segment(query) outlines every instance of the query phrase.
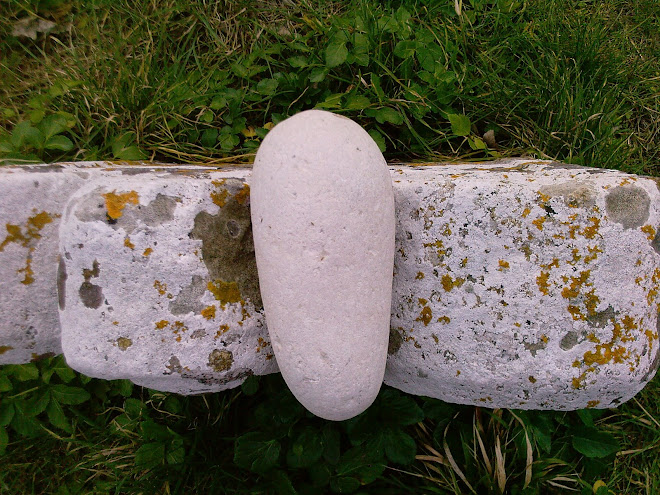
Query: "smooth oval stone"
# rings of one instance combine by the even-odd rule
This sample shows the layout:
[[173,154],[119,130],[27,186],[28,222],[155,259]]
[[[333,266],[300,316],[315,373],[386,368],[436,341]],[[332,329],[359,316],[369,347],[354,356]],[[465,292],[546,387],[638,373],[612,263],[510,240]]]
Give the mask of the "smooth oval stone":
[[256,156],[251,183],[251,212],[258,273],[266,320],[277,363],[291,391],[308,410],[325,419],[344,420],[363,412],[375,399],[382,383],[386,364],[390,317],[395,233],[394,199],[391,178],[384,159],[373,139],[356,123],[347,118],[323,111],[311,110],[296,115],[280,123],[266,136]]

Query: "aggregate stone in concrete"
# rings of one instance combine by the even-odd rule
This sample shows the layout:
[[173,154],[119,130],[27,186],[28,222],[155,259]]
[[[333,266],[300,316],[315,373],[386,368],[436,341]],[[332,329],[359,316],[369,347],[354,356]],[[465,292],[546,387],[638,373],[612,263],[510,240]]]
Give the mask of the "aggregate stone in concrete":
[[435,397],[450,402],[496,407],[567,410],[589,407],[613,407],[631,398],[655,375],[660,359],[658,336],[658,310],[660,197],[656,180],[616,172],[532,161],[516,160],[502,163],[392,168],[397,212],[397,236],[389,360],[385,378],[387,384],[413,394]]
[[189,394],[217,391],[238,385],[249,375],[275,372],[277,367],[264,325],[252,237],[246,169],[190,174],[176,170],[142,174],[138,177],[124,175],[91,182],[78,191],[70,203],[61,224],[60,316],[62,327],[62,347],[69,366],[90,376],[109,379],[128,378],[138,384],[159,390]]
[[355,122],[329,112],[310,109],[279,123],[263,141],[255,160],[252,179],[252,217],[259,278],[269,332],[280,370],[291,391],[308,410],[325,419],[344,420],[360,414],[374,401],[381,387],[386,364],[389,332],[395,235],[395,216],[391,177],[384,159],[373,139]]
[[73,193],[92,177],[111,177],[167,168],[171,166],[154,163],[94,162],[79,162],[48,165],[4,166],[0,168],[0,364],[17,364],[61,353],[57,290],[58,250],[58,229],[65,204]]

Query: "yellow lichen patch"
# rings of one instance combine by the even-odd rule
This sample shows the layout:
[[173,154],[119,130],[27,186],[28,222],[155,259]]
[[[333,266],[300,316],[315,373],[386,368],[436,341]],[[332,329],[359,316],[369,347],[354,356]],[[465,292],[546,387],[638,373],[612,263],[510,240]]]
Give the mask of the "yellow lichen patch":
[[438,318],[437,321],[441,323],[446,324],[450,323],[451,319],[447,316],[442,316]]
[[214,319],[216,316],[216,306],[210,305],[212,306],[208,306],[201,311],[201,315],[208,320]]
[[214,335],[214,340],[215,340],[224,334],[229,331],[230,327],[226,324],[223,324],[219,326],[219,330],[217,331],[215,337]]
[[248,184],[244,183],[243,187],[241,189],[235,196],[236,201],[241,205],[245,205],[249,200],[250,194],[250,189]]
[[15,348],[11,346],[2,345],[4,346],[0,346],[0,355],[1,355]]
[[465,258],[461,261],[460,266],[463,268],[465,268],[468,262],[468,258]]
[[549,271],[542,271],[540,275],[536,279],[537,285],[541,293],[545,295],[549,295],[549,284],[548,282],[550,274]]
[[25,267],[18,269],[17,273],[24,273],[24,278],[20,283],[28,285],[34,282],[34,272],[32,268],[32,257],[36,248],[35,243],[42,237],[40,233],[43,228],[48,224],[53,222],[53,218],[59,218],[60,215],[51,215],[44,211],[27,218],[25,229],[25,234],[19,225],[10,224],[6,224],[7,235],[0,245],[0,252],[4,251],[5,247],[11,243],[16,243],[23,247],[28,248]]
[[591,222],[590,226],[586,227],[580,232],[584,237],[588,239],[592,239],[598,234],[598,230],[600,226],[600,219],[596,217],[590,217],[589,220]]
[[165,320],[161,320],[155,323],[155,327],[157,330],[161,330],[168,326],[169,325],[169,321]]
[[426,299],[422,298],[418,298],[418,303],[423,306],[426,305],[427,305],[428,301]]
[[650,225],[646,225],[642,227],[641,226],[641,231],[646,234],[647,234],[647,238],[650,242],[651,241],[653,240],[656,234],[656,231],[654,227]]
[[589,263],[597,258],[598,254],[604,252],[597,246],[592,247],[588,246],[587,248],[589,252],[589,254],[585,256],[584,261],[586,262],[584,263]]
[[124,351],[133,344],[132,340],[130,338],[120,337],[116,341],[118,348],[119,346],[120,350]]
[[158,292],[161,296],[166,294],[167,292],[167,284],[163,283],[162,284],[159,280],[155,280],[153,286]]
[[135,246],[131,241],[129,237],[127,235],[124,240],[124,246],[130,248],[132,251],[135,247]]
[[507,261],[503,260],[499,260],[498,263],[498,271],[502,271],[510,268],[510,264]]
[[600,400],[591,400],[587,402],[587,404],[586,408],[593,408],[600,404]]
[[221,208],[225,206],[226,204],[229,193],[226,189],[222,189],[211,192],[210,196],[214,204],[215,204]]
[[442,235],[446,237],[447,237],[451,236],[452,232],[449,226],[449,224],[445,224],[444,229],[441,234]]
[[175,329],[174,332],[174,333],[178,333],[180,331],[184,332],[188,330],[188,329],[182,321],[175,321],[173,325]]
[[143,256],[148,257],[153,251],[153,249],[149,247],[150,248],[146,248],[143,253]]
[[113,326],[117,326],[119,325],[119,321],[113,321],[112,324]]
[[138,193],[135,191],[131,191],[127,193],[118,194],[114,191],[102,195],[105,199],[107,215],[110,219],[116,220],[122,216],[124,208],[129,204],[137,205],[139,201]]
[[458,377],[461,373],[460,369],[459,371],[458,369],[456,372],[456,377]]
[[537,381],[534,376],[529,375],[528,380],[532,383],[536,383]]
[[582,313],[579,307],[578,307],[574,305],[568,305],[567,309],[568,311],[572,316],[573,320],[577,321],[580,320],[585,320],[586,318]]
[[436,252],[439,258],[445,255],[447,251],[444,247],[443,241],[439,239],[432,243],[424,243],[423,246],[426,247],[432,247],[436,248]]
[[258,340],[258,345],[256,349],[256,352],[259,353],[263,349],[270,345],[270,342],[267,341],[261,337],[259,337]]
[[446,292],[450,292],[454,287],[459,287],[463,284],[465,280],[461,278],[452,279],[451,275],[446,274],[442,276],[441,281],[443,288]]
[[600,301],[599,297],[595,293],[595,288],[585,294],[585,306],[587,310],[589,315],[596,315],[596,309]]
[[522,213],[522,217],[525,218],[531,213],[531,209],[528,207],[526,207],[523,211]]
[[436,344],[440,343],[439,342],[439,339],[437,335],[433,333],[432,332],[432,337]]
[[538,230],[543,230],[543,225],[546,220],[546,217],[544,216],[538,218],[531,222],[537,227]]
[[572,299],[578,297],[581,288],[587,281],[590,275],[590,271],[589,270],[585,271],[582,271],[578,277],[570,277],[571,283],[569,287],[564,287],[561,293],[564,298],[568,299]]
[[213,294],[216,300],[219,300],[224,309],[224,304],[231,303],[242,302],[241,295],[237,283],[233,281],[228,282],[218,279],[208,283],[207,286],[208,290]]
[[432,318],[432,313],[431,309],[427,306],[425,306],[421,311],[419,317],[414,321],[419,321],[423,322],[424,326],[426,326],[431,322]]
[[425,276],[423,272],[418,272],[415,278],[419,280],[423,279]]

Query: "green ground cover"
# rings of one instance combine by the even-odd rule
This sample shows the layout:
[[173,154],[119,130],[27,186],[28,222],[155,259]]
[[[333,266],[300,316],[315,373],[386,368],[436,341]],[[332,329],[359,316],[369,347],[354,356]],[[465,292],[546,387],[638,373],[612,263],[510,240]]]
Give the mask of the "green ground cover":
[[[364,125],[390,160],[486,159],[525,155],[658,176],[660,164],[660,4],[655,0],[459,0],[375,2],[159,0],[0,0],[0,163],[66,160],[123,160],[148,159],[198,163],[249,162],[269,128],[287,116],[314,106],[343,114]],[[251,379],[240,389],[191,399],[142,389],[124,381],[94,381],[69,370],[59,357],[25,365],[0,367],[0,493],[495,493],[660,493],[660,384],[657,377],[637,398],[614,410],[566,413],[510,411],[458,406],[403,394],[385,387],[371,410],[353,420],[331,424],[303,412],[278,376]]]

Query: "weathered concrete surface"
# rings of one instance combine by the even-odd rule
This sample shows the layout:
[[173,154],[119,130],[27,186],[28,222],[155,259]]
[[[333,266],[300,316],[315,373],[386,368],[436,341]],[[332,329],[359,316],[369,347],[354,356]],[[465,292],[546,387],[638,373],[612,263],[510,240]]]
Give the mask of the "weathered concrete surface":
[[[658,337],[658,287],[660,280],[660,196],[655,180],[615,172],[524,160],[513,160],[499,163],[404,167],[391,167],[397,212],[397,238],[390,346],[385,382],[408,392],[438,397],[448,401],[496,407],[567,409],[615,406],[635,395],[654,375],[660,361]],[[249,225],[247,171],[206,172],[198,169],[179,172],[174,169],[142,173],[140,178],[111,170],[107,179],[84,186],[62,223],[64,263],[61,271],[63,339],[72,331],[65,353],[71,365],[97,377],[127,377],[144,384],[169,390],[193,393],[236,386],[246,374],[275,372],[253,270],[254,256],[247,244],[234,242]],[[0,207],[5,233],[1,237],[2,298],[24,285],[35,285],[46,269],[34,269],[34,284],[22,284],[29,247],[12,241],[6,224],[22,226],[22,236],[30,232],[28,218],[46,211],[54,220],[49,223],[33,220],[40,247],[32,252],[32,267],[45,240],[53,237],[59,209],[40,208],[36,195],[20,194]],[[6,298],[0,307],[2,345],[22,327],[12,322],[13,315],[53,297],[58,262],[54,256],[44,297]],[[43,351],[35,346],[20,354],[22,362]],[[12,219],[8,203],[15,213],[22,203],[25,215]],[[0,183],[4,198],[6,169],[2,168]],[[159,347],[147,350],[160,335]],[[18,260],[8,264],[8,252]],[[196,348],[199,337],[207,339]]]
[[518,161],[509,163],[403,168],[393,171],[398,220],[390,354],[385,382],[406,392],[440,398],[446,401],[495,407],[561,409],[614,406],[634,396],[654,374],[658,366],[658,310],[660,197],[656,181],[616,172],[537,162]]
[[354,417],[368,408],[377,396],[382,384],[386,365],[389,333],[395,236],[395,212],[391,177],[378,146],[367,132],[350,119],[324,111],[310,110],[296,115],[278,124],[266,137],[256,156],[251,183],[251,208],[257,265],[268,330],[279,368],[290,390],[307,409],[322,418],[339,421]]
[[92,177],[112,177],[144,171],[171,168],[170,165],[152,163],[136,164],[101,162],[80,162],[49,165],[9,166],[0,167],[0,364],[19,364],[45,356],[61,353],[57,290],[58,250],[58,228],[65,204],[73,193]]
[[264,374],[277,370],[263,321],[251,230],[248,187],[245,181],[249,171],[236,170],[187,174],[176,171],[107,178],[89,183],[75,194],[63,219],[60,232],[62,259],[60,305],[63,351],[70,366],[90,376],[106,378],[127,378],[146,387],[187,394],[216,391],[238,385],[250,374]]

